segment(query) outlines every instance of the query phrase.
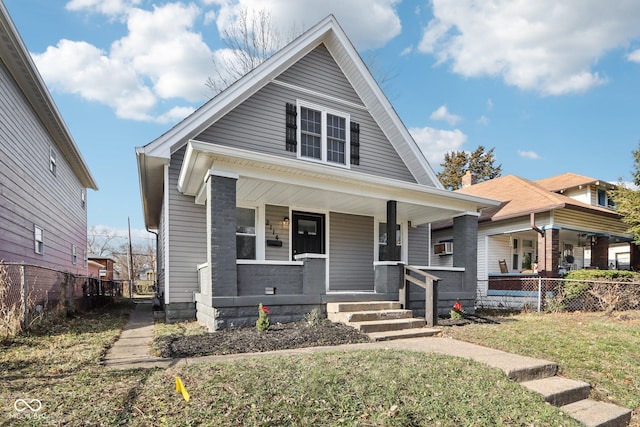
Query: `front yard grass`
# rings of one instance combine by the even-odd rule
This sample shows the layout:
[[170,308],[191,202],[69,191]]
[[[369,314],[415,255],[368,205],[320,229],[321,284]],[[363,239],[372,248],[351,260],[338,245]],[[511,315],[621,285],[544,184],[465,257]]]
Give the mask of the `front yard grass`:
[[445,327],[445,334],[451,337],[518,354],[555,361],[560,367],[560,375],[590,383],[592,387],[592,398],[621,405],[634,410],[631,425],[640,426],[640,312],[617,313],[613,316],[606,316],[601,313],[573,312],[575,313],[525,313],[503,318],[500,324],[472,324],[461,327]]
[[[0,375],[3,385],[0,391],[0,425],[132,426],[249,425],[378,425],[395,426],[418,425],[464,425],[487,426],[500,425],[573,426],[578,424],[558,410],[544,403],[541,398],[507,379],[502,372],[464,359],[418,353],[379,350],[373,351],[343,352],[247,359],[221,363],[195,364],[167,369],[108,371],[99,364],[106,350],[117,337],[131,308],[128,304],[116,304],[109,309],[96,311],[30,333],[0,347]],[[176,376],[181,378],[191,397],[187,403],[175,389]],[[23,401],[37,407],[36,398],[42,405],[39,411],[33,411],[25,407]]]

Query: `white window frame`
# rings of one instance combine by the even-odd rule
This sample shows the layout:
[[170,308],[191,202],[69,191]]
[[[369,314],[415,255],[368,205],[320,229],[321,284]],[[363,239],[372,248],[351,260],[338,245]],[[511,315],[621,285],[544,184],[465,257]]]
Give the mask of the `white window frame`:
[[71,247],[71,256],[72,264],[75,265],[77,264],[77,248],[76,246],[72,244]]
[[259,217],[258,212],[258,207],[254,206],[243,205],[239,205],[235,208],[240,209],[250,209],[254,211],[254,233],[243,233],[236,231],[236,236],[245,236],[254,237],[254,243],[255,247],[254,248],[255,258],[251,259],[243,258],[237,258],[237,260],[256,260],[260,258],[258,242],[259,233],[258,230],[258,221]]
[[36,225],[34,225],[34,251],[36,254],[43,255],[44,253],[44,230]]
[[[340,111],[332,109],[319,105],[300,100],[297,100],[297,119],[296,117],[297,133],[296,138],[298,142],[297,144],[297,159],[320,163],[349,169],[351,165],[350,130],[350,114]],[[321,112],[321,158],[317,159],[312,157],[303,156],[301,153],[302,140],[301,119],[301,109],[304,108],[315,110]],[[340,117],[345,119],[345,163],[340,163],[328,161],[327,128],[327,114]]]
[[81,206],[84,210],[86,207],[86,189],[82,188],[84,189],[81,189]]
[[57,176],[57,154],[52,146],[50,146],[50,150],[49,167],[51,173],[55,176]]

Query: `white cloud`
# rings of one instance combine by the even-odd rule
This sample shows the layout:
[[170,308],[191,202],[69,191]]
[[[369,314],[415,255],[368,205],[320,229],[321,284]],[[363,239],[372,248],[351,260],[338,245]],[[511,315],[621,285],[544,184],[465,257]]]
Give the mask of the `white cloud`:
[[486,102],[486,107],[488,111],[491,111],[493,108],[494,104],[491,98],[488,98]]
[[592,69],[600,57],[609,51],[623,46],[631,40],[640,36],[640,28],[637,24],[637,18],[640,14],[640,2],[621,2],[605,7],[601,0],[575,0],[560,2],[553,0],[488,0],[480,2],[472,0],[449,1],[445,0],[432,0],[434,18],[427,25],[418,48],[421,52],[434,54],[439,64],[450,62],[453,71],[467,77],[491,76],[503,78],[506,83],[526,90],[534,90],[547,95],[558,95],[586,91],[595,86],[605,83],[607,79]]
[[485,125],[484,126],[488,125],[490,120],[489,119],[487,116],[483,115],[476,121],[476,122],[481,125]]
[[235,21],[239,12],[245,10],[266,10],[270,14],[272,22],[282,34],[286,34],[294,28],[301,30],[307,29],[330,14],[334,14],[356,48],[362,50],[381,47],[401,33],[401,21],[395,9],[400,0],[327,0],[323,1],[309,0],[221,0],[211,2],[219,4],[220,8],[216,22],[219,29],[225,29]]
[[541,159],[541,155],[540,157],[536,152],[532,151],[518,150],[518,155],[521,157],[533,160],[537,160]]
[[[169,3],[149,11],[135,8],[128,11],[127,20],[128,35],[113,42],[108,53],[86,42],[62,40],[55,46],[51,46],[43,53],[33,55],[34,60],[48,85],[54,90],[77,94],[84,99],[103,103],[114,109],[118,117],[141,121],[154,121],[164,123],[172,119],[181,119],[180,114],[191,112],[190,107],[177,107],[165,113],[156,111],[160,100],[181,99],[191,102],[205,101],[210,94],[204,84],[211,70],[211,51],[202,39],[201,35],[192,30],[201,11],[193,4]],[[83,0],[83,4],[93,4],[97,7],[98,1]]]
[[441,120],[446,121],[449,125],[454,125],[460,121],[461,117],[457,115],[450,113],[447,108],[446,105],[442,105],[430,115],[430,120]]
[[632,52],[627,55],[627,59],[632,62],[640,63],[640,49],[638,49]]
[[458,129],[452,130],[441,130],[429,127],[421,128],[410,128],[409,131],[418,145],[424,155],[433,168],[437,168],[440,164],[444,162],[444,158],[445,154],[451,151],[460,151],[460,149],[467,139],[467,135]]
[[104,14],[106,15],[113,16],[123,15],[133,7],[140,4],[141,0],[71,0],[65,5],[66,9],[74,11],[86,11]]

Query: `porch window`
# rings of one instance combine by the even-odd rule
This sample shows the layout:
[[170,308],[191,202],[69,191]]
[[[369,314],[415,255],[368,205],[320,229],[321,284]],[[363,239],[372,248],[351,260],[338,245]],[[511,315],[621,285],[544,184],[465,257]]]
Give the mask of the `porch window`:
[[351,131],[347,132],[350,127],[350,118],[348,114],[326,109],[319,106],[308,105],[299,105],[299,126],[300,142],[298,152],[299,158],[340,165],[349,166],[348,157]]
[[55,177],[57,174],[57,154],[54,150],[53,147],[50,147],[50,151],[49,166],[50,171]]
[[238,208],[236,210],[236,241],[237,259],[256,259],[256,228],[255,209],[251,208]]
[[[379,223],[379,260],[382,261],[386,252],[387,248],[387,244],[388,238],[386,228],[386,223]],[[402,252],[402,240],[401,225],[396,223],[396,244],[398,248],[400,255]]]

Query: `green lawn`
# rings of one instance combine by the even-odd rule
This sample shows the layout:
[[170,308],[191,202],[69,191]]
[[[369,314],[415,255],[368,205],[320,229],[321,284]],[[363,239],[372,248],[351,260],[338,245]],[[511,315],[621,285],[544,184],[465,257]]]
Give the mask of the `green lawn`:
[[[0,426],[24,425],[107,426],[269,425],[314,426],[319,425],[384,426],[431,425],[456,426],[532,425],[567,426],[578,425],[558,410],[544,403],[540,397],[507,380],[503,373],[467,360],[417,353],[379,350],[352,352],[337,352],[299,356],[258,358],[224,363],[196,364],[177,368],[145,370],[108,371],[98,363],[118,334],[131,307],[123,304],[68,320],[17,338],[12,343],[0,346],[0,374],[3,384],[0,394]],[[191,398],[187,403],[175,389],[176,376],[181,378]],[[26,409],[19,398],[37,407],[34,398],[41,402],[42,408],[36,412]]]
[[630,312],[608,316],[598,313],[525,313],[504,318],[500,325],[488,324],[475,324],[462,327],[445,327],[445,334],[455,338],[476,343],[510,352],[554,361],[560,365],[560,374],[592,384],[592,398],[617,404],[634,409],[632,425],[640,426],[640,312]]

